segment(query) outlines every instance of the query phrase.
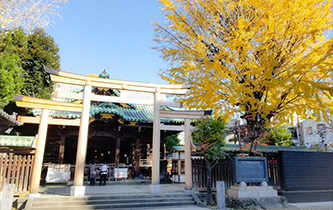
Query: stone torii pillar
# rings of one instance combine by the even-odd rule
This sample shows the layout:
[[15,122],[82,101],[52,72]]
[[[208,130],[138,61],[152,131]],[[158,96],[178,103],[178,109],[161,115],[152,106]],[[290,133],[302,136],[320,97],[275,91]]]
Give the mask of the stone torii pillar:
[[150,187],[150,192],[154,194],[159,194],[163,191],[162,190],[160,183],[160,106],[161,94],[158,88],[154,94],[154,111],[153,132],[153,142],[152,147],[153,145],[152,162],[152,181]]
[[211,111],[169,111],[161,110],[160,113],[160,117],[173,118],[183,118],[184,120],[185,145],[185,192],[192,192],[193,185],[192,180],[192,168],[191,149],[191,127],[190,123],[191,119],[201,119],[205,117],[204,115],[212,114],[211,113]]
[[32,172],[30,188],[30,192],[29,197],[39,197],[38,191],[39,189],[40,180],[43,161],[45,148],[48,125],[49,109],[42,109],[38,131],[38,135],[34,162]]
[[85,163],[85,161],[87,148],[88,136],[89,125],[90,103],[91,102],[90,98],[92,87],[89,81],[87,81],[85,87],[84,85],[83,102],[82,100],[83,107],[81,116],[79,133],[77,151],[76,162],[75,167],[74,186],[71,187],[70,194],[72,196],[84,196],[85,194],[85,186],[83,186]]
[[[36,197],[40,195],[38,193],[40,180],[42,166],[44,155],[46,139],[48,127],[49,122],[54,122],[49,117],[49,110],[54,110],[76,112],[82,112],[82,104],[76,104],[65,102],[54,101],[50,100],[34,98],[25,96],[15,96],[14,99],[18,107],[33,108],[37,108],[42,109],[42,112],[39,121],[38,136],[37,140],[35,156],[34,163],[32,171],[30,186],[30,190],[29,197]],[[56,125],[61,125],[62,123],[67,124],[67,123],[63,122]]]
[[185,191],[190,190],[192,190],[193,185],[192,178],[192,168],[191,149],[191,137],[190,124],[190,120],[189,118],[185,118],[184,121],[184,131],[185,143],[184,147],[185,151]]

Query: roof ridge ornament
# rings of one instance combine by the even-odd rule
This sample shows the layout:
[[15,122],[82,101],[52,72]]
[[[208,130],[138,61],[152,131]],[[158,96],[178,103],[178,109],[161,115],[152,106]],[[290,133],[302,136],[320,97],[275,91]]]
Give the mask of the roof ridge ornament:
[[100,79],[101,78],[105,78],[110,79],[110,75],[106,72],[106,69],[104,69],[102,73],[99,74]]

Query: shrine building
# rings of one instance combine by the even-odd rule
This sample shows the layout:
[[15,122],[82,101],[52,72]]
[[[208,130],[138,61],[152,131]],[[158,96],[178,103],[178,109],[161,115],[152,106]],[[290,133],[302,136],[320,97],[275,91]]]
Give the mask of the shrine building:
[[[93,163],[106,163],[115,167],[131,167],[137,172],[141,169],[142,172],[149,173],[152,162],[152,140],[154,113],[154,109],[153,105],[106,102],[93,102],[92,100],[90,109],[89,120],[88,143],[86,157],[86,165]],[[75,164],[78,140],[80,113],[76,112],[54,111],[50,111],[50,117],[55,120],[67,119],[78,120],[71,125],[49,125],[47,134],[44,158],[44,163]],[[116,97],[120,97],[129,99],[150,100],[154,100],[154,93],[98,88],[92,88],[92,94]],[[23,136],[34,136],[38,131],[40,109],[35,109],[33,112],[35,120],[31,118],[20,116],[20,120],[25,121],[25,125],[16,128]],[[60,83],[56,85],[55,96],[59,93],[82,93],[84,87]],[[178,132],[164,130],[159,134],[161,135],[160,158],[162,160],[166,159],[165,137]],[[170,118],[161,118],[161,123],[168,125],[182,125],[185,119]],[[54,98],[53,100],[57,100],[75,103],[81,103],[82,99],[74,100]],[[105,70],[97,77],[110,79]],[[174,110],[170,107],[162,106],[160,110]],[[165,101],[167,97],[163,94]]]

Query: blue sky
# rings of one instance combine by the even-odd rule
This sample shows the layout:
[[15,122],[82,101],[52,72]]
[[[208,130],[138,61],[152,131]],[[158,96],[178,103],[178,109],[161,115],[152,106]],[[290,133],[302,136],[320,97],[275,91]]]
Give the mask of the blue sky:
[[[156,45],[152,40],[154,37],[154,31],[151,21],[163,22],[165,20],[159,7],[163,6],[156,0],[68,0],[68,4],[62,4],[58,11],[62,18],[55,19],[55,23],[46,30],[52,36],[59,47],[61,59],[61,70],[84,75],[89,75],[90,73],[99,74],[105,69],[109,73],[111,78],[125,80],[158,83],[165,83],[158,74],[160,69],[167,69],[167,63],[160,58],[160,54],[157,50],[150,49]],[[329,37],[332,37],[333,32],[328,32]]]
[[101,73],[105,69],[109,73],[111,78],[125,80],[158,83],[165,83],[158,74],[160,69],[165,69],[167,65],[160,56],[160,53],[156,50],[150,49],[156,45],[152,40],[154,37],[154,30],[151,21],[155,20],[161,22],[165,20],[159,7],[163,6],[156,0],[69,0],[69,2],[61,5],[58,11],[62,18],[57,18],[53,24],[46,30],[54,39],[59,48],[59,52],[61,59],[61,70],[74,73],[85,75],[92,73],[97,74]]

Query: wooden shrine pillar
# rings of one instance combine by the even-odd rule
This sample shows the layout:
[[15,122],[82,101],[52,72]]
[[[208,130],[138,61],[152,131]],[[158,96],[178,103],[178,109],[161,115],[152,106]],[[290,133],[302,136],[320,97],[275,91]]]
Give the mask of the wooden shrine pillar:
[[85,188],[83,185],[85,162],[87,146],[88,138],[90,107],[90,98],[92,87],[89,81],[87,81],[84,87],[83,97],[82,104],[83,102],[83,107],[81,115],[79,132],[76,161],[75,167],[74,186],[71,187],[70,195],[73,196],[84,196],[85,194]]
[[161,146],[161,159],[166,160],[166,139],[165,141],[166,137],[165,132],[166,131],[162,132],[162,136],[161,139],[163,140]]
[[45,148],[48,125],[49,109],[42,109],[42,113],[41,113],[39,126],[38,131],[38,135],[36,147],[35,156],[32,172],[30,188],[30,192],[29,197],[35,197],[40,195],[38,193],[40,182],[41,173],[43,161]]
[[139,136],[136,140],[135,158],[135,172],[138,172],[139,171],[140,161],[141,153],[141,149],[140,144],[141,146],[141,140]]
[[119,136],[118,135],[116,139],[116,143],[115,158],[115,167],[118,168],[119,168],[120,155],[120,151],[121,137]]
[[58,164],[63,164],[64,159],[65,147],[65,138],[66,138],[64,134],[61,134],[59,149],[59,151]]

